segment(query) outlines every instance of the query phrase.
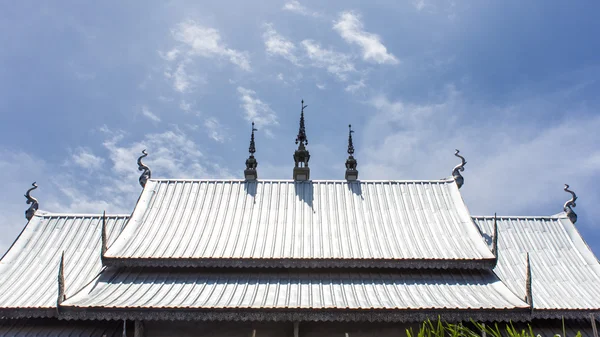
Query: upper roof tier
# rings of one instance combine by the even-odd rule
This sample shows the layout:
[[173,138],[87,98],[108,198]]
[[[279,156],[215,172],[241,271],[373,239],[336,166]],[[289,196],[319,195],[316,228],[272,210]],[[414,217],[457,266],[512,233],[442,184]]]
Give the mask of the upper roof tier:
[[[563,310],[569,311],[582,310],[600,310],[600,264],[565,213],[556,216],[546,217],[497,217],[498,237],[498,262],[494,271],[513,292],[522,298],[527,295],[527,253],[529,255],[531,278],[531,295],[535,312]],[[490,236],[493,232],[494,217],[474,217],[484,236]]]
[[149,180],[146,185],[123,232],[105,254],[106,263],[120,265],[153,266],[266,267],[385,267],[408,268],[460,268],[483,269],[492,267],[496,261],[472,220],[453,179],[430,181],[317,181],[297,182],[285,180],[254,181],[232,180]]
[[[22,314],[31,317],[54,315],[58,296],[58,281],[59,265],[63,251],[65,255],[64,265],[65,295],[75,293],[98,275],[102,269],[101,252],[102,215],[64,214],[53,214],[37,211],[9,250],[0,262],[0,317],[8,310],[14,315]],[[107,243],[111,244],[125,224],[128,216],[120,215],[106,215],[106,225]]]

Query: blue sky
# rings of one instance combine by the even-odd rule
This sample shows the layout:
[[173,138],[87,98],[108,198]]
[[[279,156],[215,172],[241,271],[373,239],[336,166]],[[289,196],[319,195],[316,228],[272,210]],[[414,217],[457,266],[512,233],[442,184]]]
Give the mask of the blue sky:
[[43,210],[54,212],[129,213],[141,191],[135,159],[147,147],[154,178],[242,178],[252,120],[256,122],[258,171],[261,178],[291,178],[301,98],[307,102],[306,117],[312,179],[343,179],[348,123],[354,124],[357,165],[362,179],[436,179],[449,176],[458,159],[452,155],[458,147],[468,160],[462,194],[473,215],[551,215],[560,212],[568,196],[561,188],[568,182],[579,197],[576,208],[579,218],[577,226],[596,254],[600,254],[600,132],[600,74],[598,1],[374,1],[280,1],[139,1],[51,2],[23,1],[2,3],[0,12],[0,171],[5,178],[0,194],[0,251],[5,251],[25,224],[23,194],[34,180],[41,186],[35,193]]

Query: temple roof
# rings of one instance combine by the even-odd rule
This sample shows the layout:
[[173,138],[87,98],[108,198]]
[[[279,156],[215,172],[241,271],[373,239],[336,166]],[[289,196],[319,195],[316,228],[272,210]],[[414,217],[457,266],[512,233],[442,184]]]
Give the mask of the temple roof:
[[[65,291],[67,295],[78,291],[99,274],[102,268],[101,255],[101,237],[102,215],[62,214],[54,214],[37,211],[12,246],[0,261],[0,317],[4,309],[49,309],[56,308],[58,293],[58,284],[57,279],[61,254],[65,252]],[[107,240],[112,243],[124,226],[128,217],[124,215],[106,215]],[[47,312],[52,315],[53,310]]]
[[[557,216],[545,217],[497,217],[498,233],[498,262],[494,271],[500,278],[514,293],[523,298],[526,294],[526,253],[529,253],[531,266],[531,287],[533,306],[536,310],[556,309],[571,310],[596,310],[600,309],[600,264],[575,227],[563,212]],[[480,226],[484,236],[489,237],[493,232],[494,217],[474,217],[475,222]]]
[[115,243],[106,253],[106,260],[116,265],[149,266],[270,267],[375,267],[487,269],[494,265],[495,259],[472,220],[453,179],[430,181],[319,181],[297,182],[289,180],[264,180],[252,182],[240,180],[158,180],[151,179],[147,183],[126,227]]
[[507,289],[492,272],[480,271],[404,271],[393,272],[313,271],[309,272],[291,271],[277,271],[257,272],[236,270],[205,271],[190,269],[171,270],[167,273],[154,269],[143,268],[139,269],[124,269],[113,273],[105,272],[97,281],[63,303],[61,309],[68,313],[72,308],[99,309],[178,309],[187,310],[204,309],[215,311],[222,309],[254,309],[258,310],[301,309],[319,310],[328,309],[355,310],[425,310],[470,309],[487,310],[528,309],[528,305]]

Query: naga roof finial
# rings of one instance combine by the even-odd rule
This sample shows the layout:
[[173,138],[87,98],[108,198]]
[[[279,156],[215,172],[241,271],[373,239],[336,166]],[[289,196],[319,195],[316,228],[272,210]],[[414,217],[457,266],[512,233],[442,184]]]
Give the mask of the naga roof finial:
[[102,218],[101,235],[101,259],[104,259],[105,254],[107,250],[107,241],[108,243],[107,236],[107,230],[106,225],[107,227],[106,218],[106,213],[104,210]]
[[307,139],[305,127],[304,113],[304,109],[308,106],[304,105],[304,101],[302,99],[301,104],[301,114],[299,127],[299,131],[295,142],[296,144],[300,144],[298,148],[306,146],[308,142]]
[[347,151],[349,155],[348,159],[346,161],[346,172],[345,176],[346,180],[350,181],[354,181],[358,179],[357,161],[353,156],[355,151],[353,143],[352,134],[354,132],[351,127],[351,124],[349,124],[348,148]]
[[498,228],[497,219],[497,215],[495,212],[494,217],[493,233],[492,244],[492,252],[496,259],[497,262],[498,256]]
[[142,187],[146,187],[145,186],[147,182],[151,177],[151,171],[149,167],[144,164],[143,165],[142,159],[148,156],[148,154],[145,149],[143,150],[142,151],[142,155],[138,158],[137,162],[138,166],[138,170],[143,172],[139,178],[139,182]]
[[565,203],[563,208],[570,221],[574,224],[576,223],[577,219],[577,214],[573,211],[572,207],[576,207],[576,203],[577,197],[575,193],[569,189],[571,187],[567,184],[565,184],[564,191],[571,194],[572,198]]
[[28,221],[31,220],[36,211],[39,209],[39,203],[37,199],[33,197],[32,197],[30,193],[34,190],[38,188],[36,182],[32,182],[32,187],[27,190],[25,196],[27,200],[26,199],[26,204],[30,204],[30,206],[25,212],[25,216]]
[[530,258],[529,252],[527,252],[526,255],[526,295],[525,302],[530,305],[530,310],[533,311],[533,306],[532,285],[532,276]]
[[58,310],[63,301],[66,299],[65,290],[65,277],[64,273],[65,265],[64,259],[65,261],[65,254],[63,250],[59,264],[58,283],[57,311]]
[[246,168],[244,171],[244,175],[246,180],[253,181],[257,179],[257,173],[256,169],[258,164],[256,158],[255,160],[254,153],[256,152],[255,139],[255,131],[259,131],[255,128],[255,124],[256,123],[252,122],[252,127],[250,144],[249,149],[250,156],[246,161]]
[[460,174],[462,173],[459,173],[464,171],[464,167],[467,162],[466,162],[464,157],[458,154],[461,152],[457,149],[456,148],[455,156],[461,159],[461,163],[459,165],[455,166],[452,172],[452,175],[459,189],[463,186],[464,182],[464,177]]

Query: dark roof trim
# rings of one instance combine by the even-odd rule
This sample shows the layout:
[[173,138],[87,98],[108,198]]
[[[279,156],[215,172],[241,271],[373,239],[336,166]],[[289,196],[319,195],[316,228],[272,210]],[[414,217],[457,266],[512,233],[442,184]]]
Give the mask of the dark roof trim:
[[490,270],[495,266],[497,261],[495,258],[489,259],[376,259],[296,259],[291,258],[277,259],[235,258],[133,258],[109,257],[103,256],[104,265],[118,267],[197,267],[220,268],[383,268],[406,269],[433,269]]

